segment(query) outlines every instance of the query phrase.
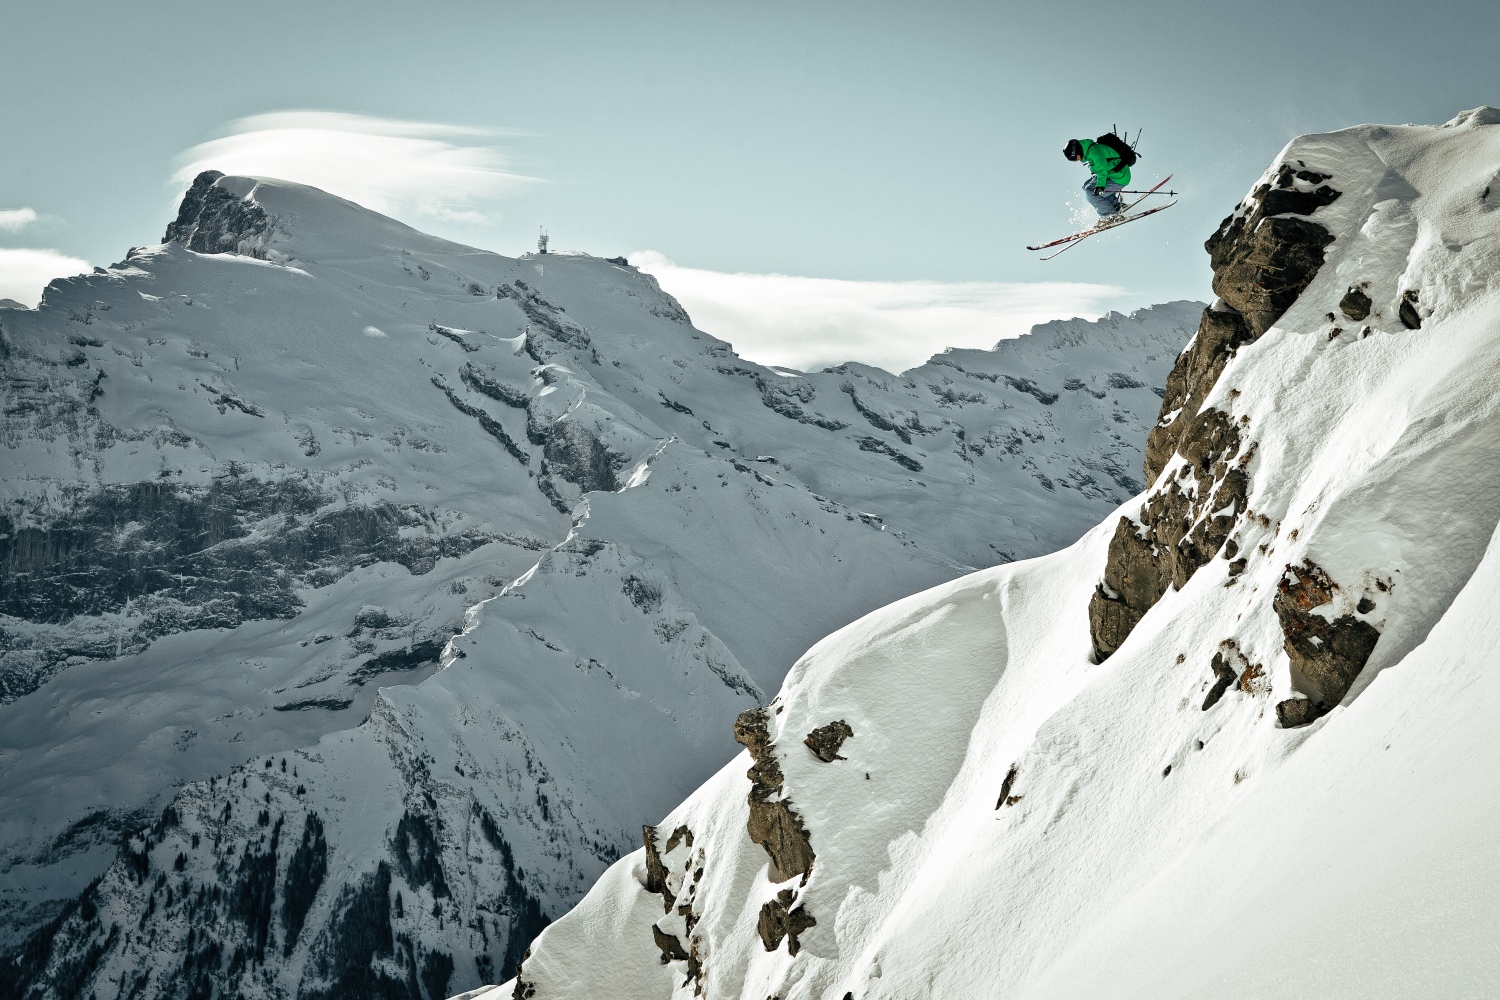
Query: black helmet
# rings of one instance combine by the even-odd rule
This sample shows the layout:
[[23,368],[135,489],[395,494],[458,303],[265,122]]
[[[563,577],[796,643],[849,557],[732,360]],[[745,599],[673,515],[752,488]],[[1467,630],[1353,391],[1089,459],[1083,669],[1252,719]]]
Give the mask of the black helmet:
[[1081,142],[1076,139],[1070,139],[1065,146],[1064,151],[1065,158],[1071,161],[1075,161],[1080,160],[1083,154]]

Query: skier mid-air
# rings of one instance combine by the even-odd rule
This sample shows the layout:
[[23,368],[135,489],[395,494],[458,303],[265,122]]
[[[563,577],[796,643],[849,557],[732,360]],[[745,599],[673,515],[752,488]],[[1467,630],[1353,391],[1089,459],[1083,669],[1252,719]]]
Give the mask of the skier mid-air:
[[[1028,247],[1032,251],[1063,245],[1060,249],[1040,259],[1047,260],[1069,249],[1085,238],[1121,224],[1137,220],[1171,207],[1175,201],[1134,214],[1129,214],[1132,209],[1153,194],[1175,196],[1176,192],[1162,190],[1171,175],[1144,191],[1131,191],[1126,188],[1131,179],[1131,168],[1138,159],[1134,144],[1120,138],[1113,130],[1095,139],[1069,139],[1064,148],[1065,159],[1085,164],[1091,172],[1083,185],[1084,193],[1100,217],[1094,226],[1058,240]],[[1120,194],[1140,195],[1128,203],[1122,202]]]
[[1074,162],[1081,162],[1087,165],[1091,173],[1083,185],[1084,192],[1102,220],[1120,214],[1121,202],[1117,192],[1125,189],[1131,178],[1129,166],[1123,153],[1102,142],[1085,139],[1069,139],[1064,149],[1065,158]]

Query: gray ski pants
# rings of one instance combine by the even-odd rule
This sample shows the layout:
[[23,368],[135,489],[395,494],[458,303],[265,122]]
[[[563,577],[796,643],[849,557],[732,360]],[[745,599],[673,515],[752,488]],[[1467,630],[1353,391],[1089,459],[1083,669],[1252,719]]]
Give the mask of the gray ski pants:
[[1115,213],[1119,208],[1120,200],[1118,195],[1114,193],[1123,189],[1123,184],[1116,182],[1110,182],[1105,185],[1105,194],[1095,194],[1096,179],[1091,173],[1082,186],[1087,198],[1101,217]]

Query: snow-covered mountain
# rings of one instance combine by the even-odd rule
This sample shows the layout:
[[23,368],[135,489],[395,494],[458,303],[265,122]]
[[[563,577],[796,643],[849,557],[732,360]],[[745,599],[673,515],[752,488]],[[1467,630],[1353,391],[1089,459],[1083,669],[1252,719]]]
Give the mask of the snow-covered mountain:
[[1480,108],[1439,127],[1361,127],[1293,140],[1208,242],[1218,299],[1177,361],[1147,453],[1149,488],[1061,553],[984,570],[883,608],[818,643],[795,665],[774,704],[739,717],[743,753],[644,834],[644,848],[616,863],[576,909],[541,933],[516,981],[489,995],[522,998],[681,997],[873,1000],[902,997],[1475,997],[1500,995],[1500,670],[1496,670],[1500,553],[1500,109]]
[[434,239],[310,187],[208,172],[196,180],[161,246],[133,249],[121,264],[50,286],[39,310],[0,310],[5,390],[3,697],[0,713],[0,900],[10,945],[0,996],[84,997],[113,983],[126,996],[428,996],[504,977],[543,922],[562,913],[658,817],[733,756],[732,720],[765,700],[808,644],[877,607],[972,569],[1061,547],[1142,486],[1135,471],[1175,352],[1203,306],[1178,302],[1096,322],[1055,322],[990,351],[950,351],[901,376],[854,364],[811,374],[765,369],[698,329],[654,280],[615,260],[552,254],[513,260]]

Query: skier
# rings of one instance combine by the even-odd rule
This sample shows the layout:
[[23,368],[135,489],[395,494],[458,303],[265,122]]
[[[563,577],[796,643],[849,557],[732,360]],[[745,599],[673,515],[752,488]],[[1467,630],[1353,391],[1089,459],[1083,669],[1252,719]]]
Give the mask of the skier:
[[[1064,158],[1089,166],[1090,174],[1083,186],[1084,192],[1100,217],[1095,224],[1083,230],[1050,242],[1027,246],[1030,251],[1062,247],[1039,259],[1050,260],[1091,236],[1113,229],[1117,226],[1149,217],[1175,205],[1175,200],[1136,212],[1135,207],[1154,195],[1176,198],[1177,192],[1163,189],[1171,179],[1171,174],[1144,191],[1130,190],[1131,169],[1139,157],[1134,145],[1112,130],[1094,139],[1069,139],[1064,148]],[[1121,193],[1134,197],[1129,203],[1122,202]]]
[[1102,222],[1120,213],[1121,203],[1117,192],[1125,188],[1131,176],[1129,167],[1121,153],[1100,142],[1087,139],[1069,139],[1064,150],[1065,159],[1085,163],[1092,173],[1082,186],[1090,202],[1099,214]]

